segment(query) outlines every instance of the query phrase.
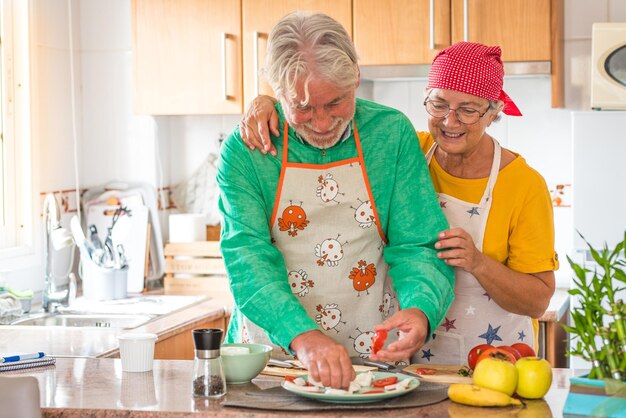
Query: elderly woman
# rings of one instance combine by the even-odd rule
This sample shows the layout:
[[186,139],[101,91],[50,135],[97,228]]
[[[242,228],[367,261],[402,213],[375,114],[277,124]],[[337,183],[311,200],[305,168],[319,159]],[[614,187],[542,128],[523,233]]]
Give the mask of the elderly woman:
[[[537,319],[545,311],[554,292],[554,271],[559,267],[554,247],[554,228],[550,196],[543,177],[528,165],[520,155],[502,147],[485,130],[503,114],[521,116],[519,109],[502,89],[504,74],[500,48],[475,43],[461,42],[444,49],[434,58],[425,91],[424,105],[428,114],[429,132],[418,132],[419,141],[428,161],[431,177],[439,198],[440,205],[452,228],[441,232],[435,247],[440,250],[437,255],[456,270],[455,299],[443,322],[434,332],[434,336],[412,360],[422,363],[464,364],[469,350],[479,344],[506,345],[521,342],[537,347]],[[267,126],[268,121],[272,131],[277,132],[273,100],[265,95],[254,100],[239,128],[248,147],[272,153]],[[385,351],[381,351],[371,359],[386,360]],[[386,328],[384,322],[377,328]]]

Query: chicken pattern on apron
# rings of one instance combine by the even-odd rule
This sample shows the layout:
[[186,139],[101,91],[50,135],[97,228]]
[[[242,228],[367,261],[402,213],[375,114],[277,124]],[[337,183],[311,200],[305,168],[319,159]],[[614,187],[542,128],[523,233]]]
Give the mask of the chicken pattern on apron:
[[[534,331],[530,318],[508,312],[495,303],[474,276],[461,268],[455,268],[455,298],[441,325],[436,329],[432,340],[421,348],[413,357],[414,362],[440,364],[465,364],[469,350],[478,344],[509,345],[518,342],[532,343],[534,339]],[[501,157],[501,147],[494,138],[494,157],[488,181],[483,196],[478,204],[463,201],[443,193],[438,193],[440,205],[449,223],[451,228],[460,227],[470,234],[478,250],[482,252],[484,235],[492,201],[491,196],[498,176]],[[429,165],[433,157],[437,144],[435,143],[425,155]]]
[[[288,161],[288,126],[285,122],[281,174],[271,222],[272,243],[282,252],[288,271],[288,281],[293,294],[317,323],[320,330],[348,349],[349,355],[367,358],[371,351],[371,341],[374,334],[373,327],[398,310],[398,304],[391,278],[387,275],[388,267],[383,258],[383,250],[386,240],[381,228],[366,173],[358,131],[354,125],[354,134],[358,156],[352,158],[324,165],[294,163]],[[292,357],[285,350],[272,344],[263,330],[244,317],[242,341],[270,344],[274,347],[273,356],[280,358]],[[388,339],[397,339],[397,332]]]

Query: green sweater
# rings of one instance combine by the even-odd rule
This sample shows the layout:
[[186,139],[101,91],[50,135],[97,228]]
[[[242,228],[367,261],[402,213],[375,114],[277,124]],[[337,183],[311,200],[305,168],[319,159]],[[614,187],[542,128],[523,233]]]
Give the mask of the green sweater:
[[[383,251],[401,308],[418,308],[427,315],[431,332],[440,324],[453,299],[454,271],[437,257],[434,247],[439,232],[448,228],[448,224],[440,208],[415,131],[409,120],[400,111],[357,98],[355,121],[362,146],[367,173],[382,229],[389,242]],[[221,247],[236,305],[231,320],[227,341],[240,341],[241,314],[265,330],[271,341],[287,350],[292,340],[301,333],[318,328],[314,318],[309,317],[289,286],[287,269],[281,252],[271,243],[270,224],[282,163],[284,113],[278,103],[280,135],[271,139],[278,151],[276,157],[249,150],[244,144],[237,129],[223,142],[218,168],[217,180],[220,188],[219,208],[222,215]],[[325,164],[355,157],[357,152],[353,133],[345,140],[328,149],[325,153],[298,138],[290,127],[289,134],[289,161],[312,164]]]

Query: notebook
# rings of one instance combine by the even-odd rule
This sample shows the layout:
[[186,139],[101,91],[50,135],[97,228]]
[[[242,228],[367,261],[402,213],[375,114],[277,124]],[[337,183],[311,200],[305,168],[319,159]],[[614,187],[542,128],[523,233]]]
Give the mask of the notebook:
[[2,363],[0,365],[0,372],[25,369],[30,368],[46,366],[55,364],[57,358],[48,356],[44,356],[44,357],[37,359],[24,360],[12,362]]

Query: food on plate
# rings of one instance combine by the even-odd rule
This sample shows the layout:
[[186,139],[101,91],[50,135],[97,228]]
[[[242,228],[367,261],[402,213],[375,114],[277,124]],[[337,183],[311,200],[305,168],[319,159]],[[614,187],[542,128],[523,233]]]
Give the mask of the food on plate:
[[502,392],[510,396],[514,393],[517,386],[518,376],[518,371],[514,364],[507,360],[495,357],[493,358],[486,358],[477,364],[473,374],[473,383],[476,385]]
[[388,377],[380,379],[375,380],[372,382],[372,386],[379,388],[383,388],[394,384],[397,383],[398,379],[396,376],[390,376],[392,377]]
[[535,357],[536,355],[534,349],[530,346],[524,343],[517,343],[510,345],[515,349],[520,353],[521,357]]
[[454,402],[472,406],[498,406],[521,405],[521,401],[510,396],[502,392],[479,386],[475,384],[470,384],[456,383],[450,385],[448,389],[448,397]]
[[482,352],[478,357],[475,368],[485,359],[491,358],[492,359],[497,359],[506,360],[513,364],[516,362],[515,356],[510,352],[499,347],[492,347]]
[[379,330],[377,331],[376,331],[374,336],[372,339],[372,352],[375,354],[382,349],[384,345],[387,338],[387,331],[385,330]]
[[520,397],[528,399],[541,399],[548,391],[552,382],[552,368],[550,364],[547,360],[536,357],[524,357],[516,362],[515,366],[518,372],[518,382],[516,392]]
[[371,394],[379,394],[399,390],[406,390],[416,383],[416,379],[410,377],[399,381],[398,376],[387,376],[376,380],[374,373],[369,371],[364,373],[359,373],[355,379],[350,384],[348,390],[323,387],[319,382],[314,381],[309,377],[306,379],[302,377],[292,378],[285,378],[284,386],[289,389],[294,389],[297,391],[335,395],[358,394],[358,395]]
[[486,350],[494,347],[490,344],[481,344],[474,347],[469,351],[468,356],[468,367],[473,370],[475,368],[476,362],[479,356]]

